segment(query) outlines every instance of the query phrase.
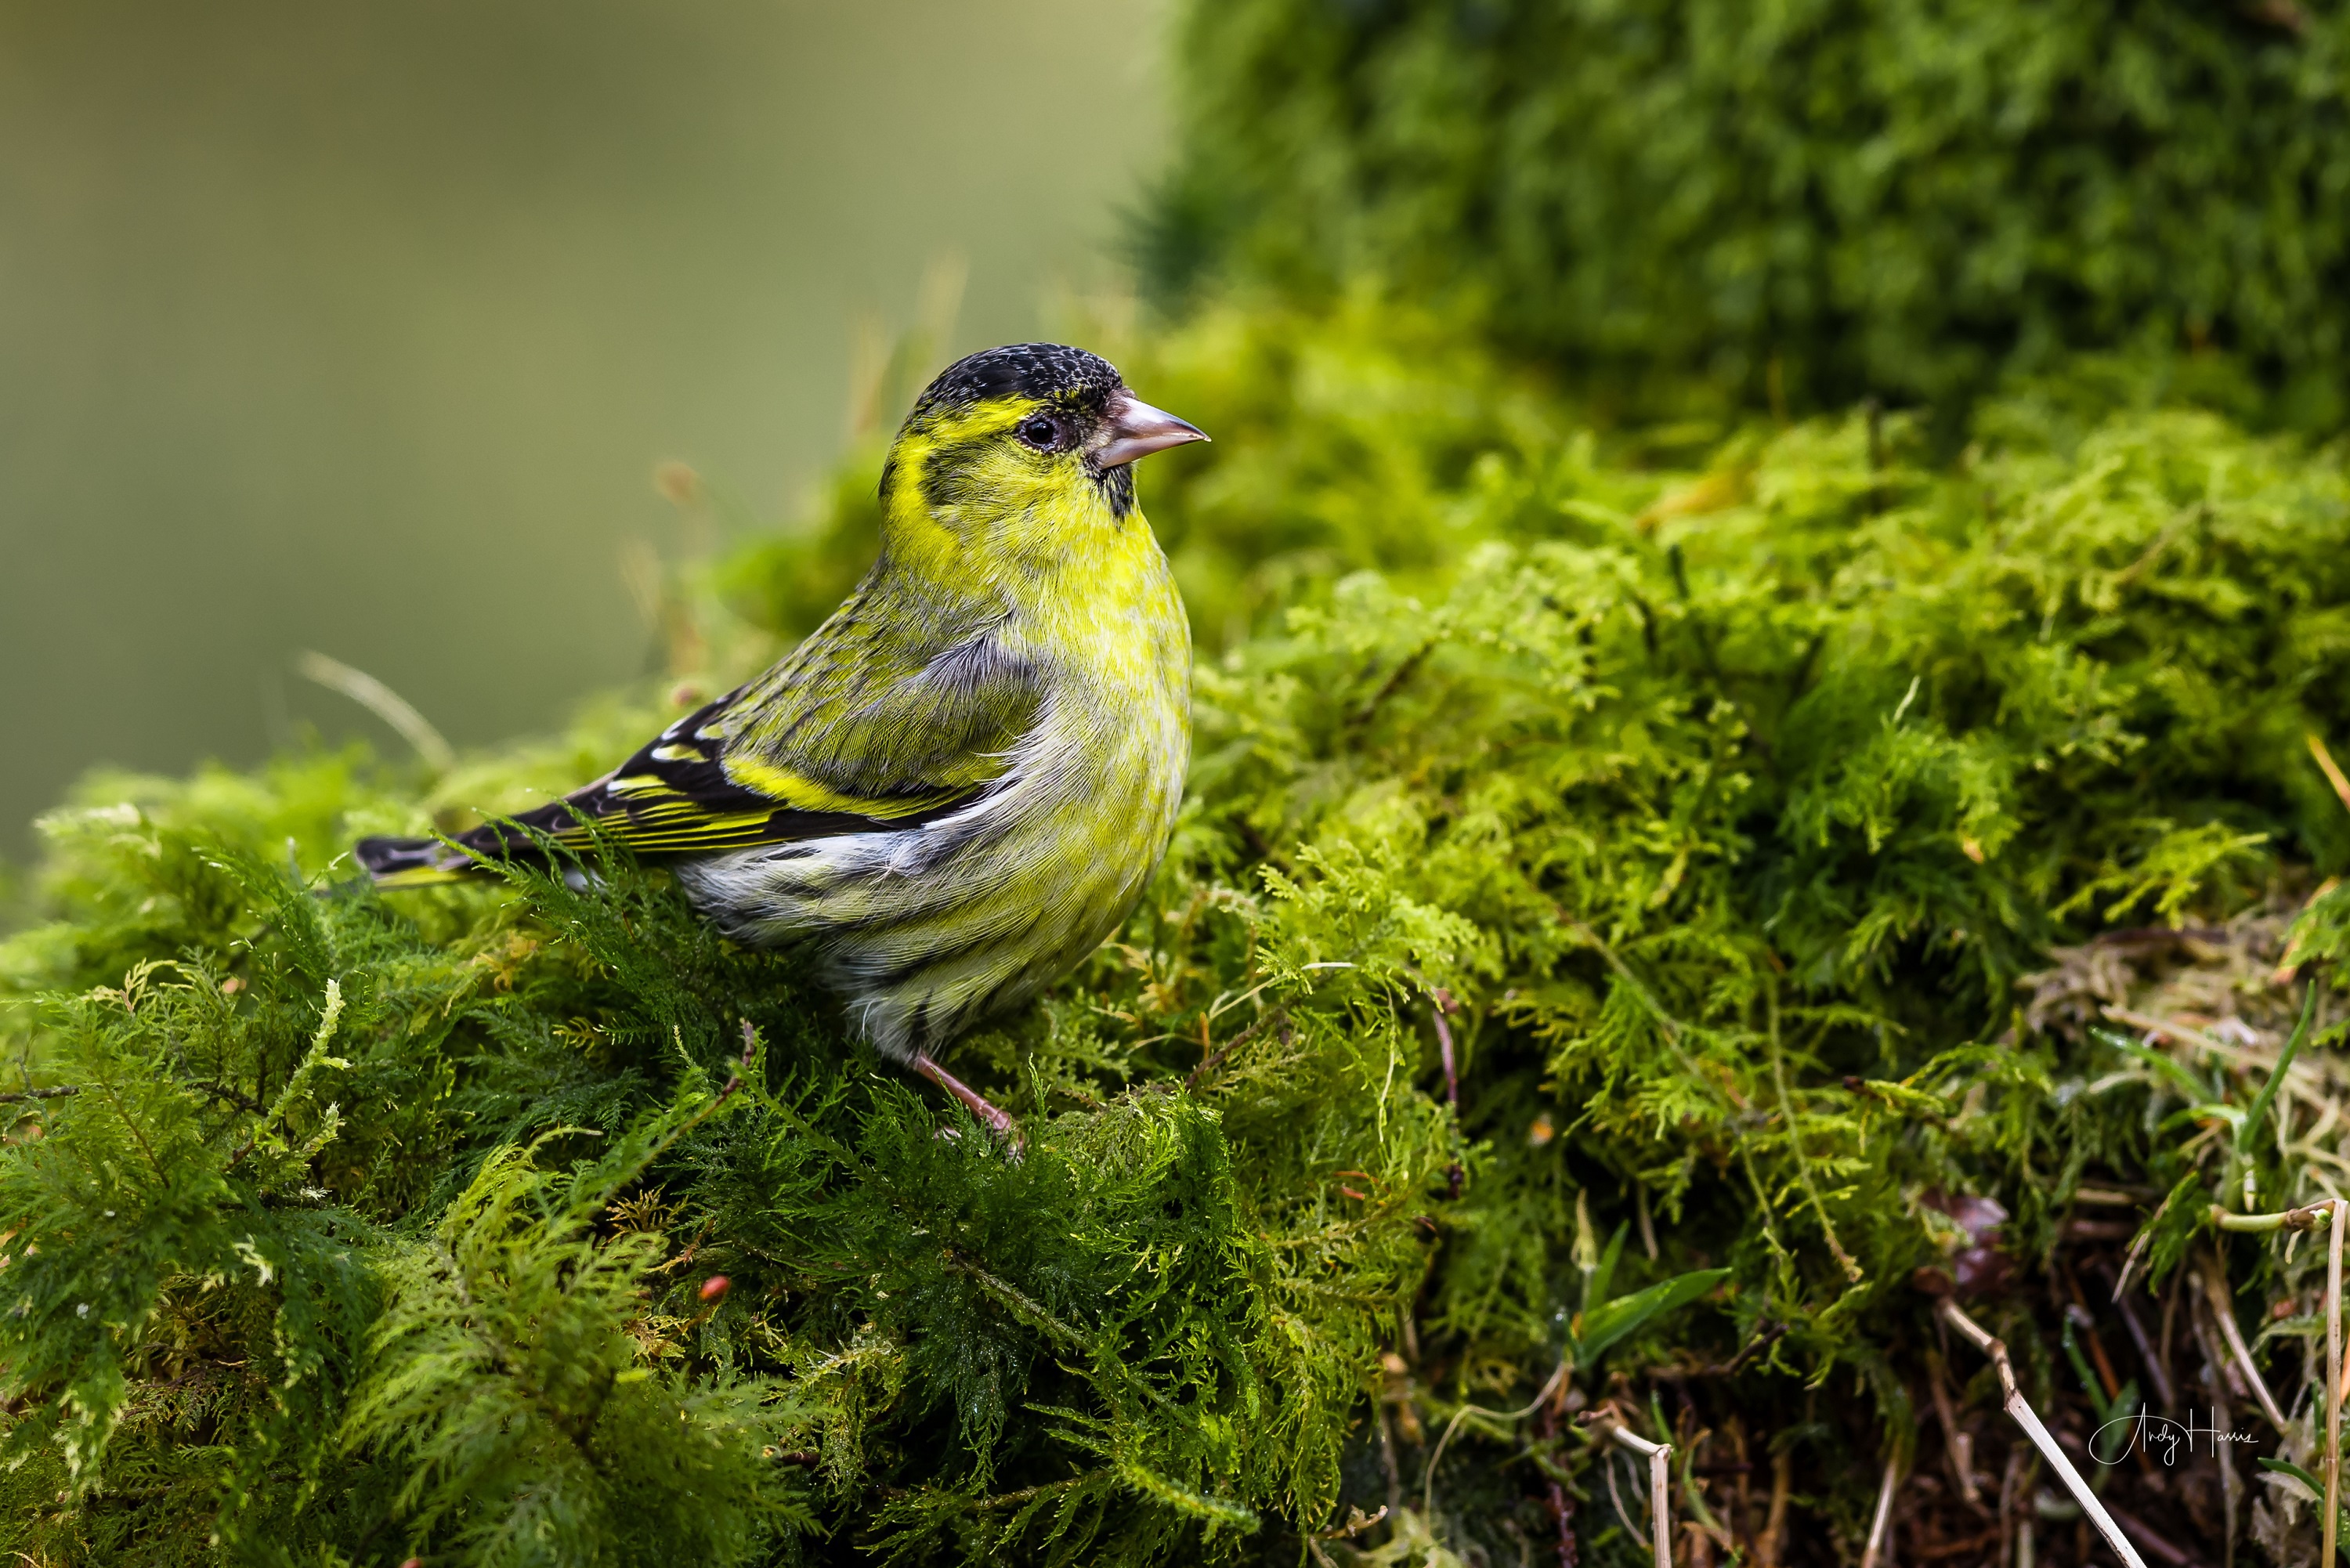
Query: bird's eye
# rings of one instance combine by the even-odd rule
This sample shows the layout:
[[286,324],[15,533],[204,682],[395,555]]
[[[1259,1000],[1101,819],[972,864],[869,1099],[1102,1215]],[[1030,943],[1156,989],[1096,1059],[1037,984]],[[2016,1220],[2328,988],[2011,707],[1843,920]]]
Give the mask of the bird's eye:
[[1018,427],[1017,433],[1024,441],[1041,451],[1052,451],[1058,444],[1060,434],[1059,426],[1053,421],[1041,415],[1028,420]]

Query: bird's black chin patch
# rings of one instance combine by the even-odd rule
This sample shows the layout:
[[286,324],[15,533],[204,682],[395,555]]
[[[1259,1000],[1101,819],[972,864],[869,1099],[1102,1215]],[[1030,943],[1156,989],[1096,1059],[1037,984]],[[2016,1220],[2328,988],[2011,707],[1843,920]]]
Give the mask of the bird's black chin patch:
[[1135,505],[1135,490],[1131,464],[1124,464],[1103,471],[1097,471],[1096,481],[1107,500],[1114,517],[1122,521],[1131,513]]

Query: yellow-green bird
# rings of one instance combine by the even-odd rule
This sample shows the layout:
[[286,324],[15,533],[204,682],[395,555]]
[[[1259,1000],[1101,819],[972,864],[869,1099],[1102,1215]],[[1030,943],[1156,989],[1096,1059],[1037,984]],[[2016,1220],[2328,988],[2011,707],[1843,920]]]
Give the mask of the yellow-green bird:
[[1191,424],[1139,401],[1105,359],[1066,345],[1022,344],[973,354],[939,375],[904,421],[883,468],[880,556],[860,585],[818,629],[764,675],[676,722],[608,775],[541,809],[445,841],[372,838],[358,845],[358,860],[387,888],[448,880],[496,858],[534,853],[533,833],[574,846],[590,838],[579,817],[637,853],[668,861],[697,909],[730,937],[755,946],[800,945],[876,1048],[941,1084],[1001,1131],[1008,1118],[940,1067],[934,1054],[982,1017],[1022,1003],[1087,955],[1125,918],[1164,854],[1189,765],[1190,639],[1184,608],[1164,556],[1136,501],[1131,464],[1147,454],[1207,437]]

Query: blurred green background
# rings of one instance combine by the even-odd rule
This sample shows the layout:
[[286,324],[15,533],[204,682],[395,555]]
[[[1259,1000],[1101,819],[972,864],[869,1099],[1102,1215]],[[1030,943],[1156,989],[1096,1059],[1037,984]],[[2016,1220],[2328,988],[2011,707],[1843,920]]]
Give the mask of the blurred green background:
[[92,763],[179,771],[204,755],[247,763],[301,731],[384,735],[369,715],[292,673],[292,655],[313,647],[385,680],[460,745],[551,725],[575,696],[643,671],[654,639],[625,582],[624,556],[688,547],[650,480],[658,462],[686,462],[733,498],[736,516],[785,516],[841,448],[860,317],[893,330],[968,267],[951,350],[1038,332],[1056,292],[1111,283],[1120,210],[1162,161],[1159,0],[871,0],[851,7],[783,0],[519,0],[44,5],[0,3],[0,857],[25,854],[26,822]]

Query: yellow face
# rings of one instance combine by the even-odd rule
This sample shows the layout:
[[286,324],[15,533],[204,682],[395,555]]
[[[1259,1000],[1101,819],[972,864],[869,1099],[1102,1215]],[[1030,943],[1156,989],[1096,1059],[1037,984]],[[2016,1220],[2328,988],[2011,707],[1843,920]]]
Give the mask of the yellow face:
[[[1014,396],[991,400],[934,418],[902,434],[893,453],[889,513],[895,520],[918,512],[974,548],[988,545],[1018,550],[1050,545],[1053,529],[1105,521],[1114,506],[1106,492],[1109,474],[1088,469],[1086,448],[1099,416],[1032,397]],[[1121,488],[1130,503],[1130,479]],[[1027,536],[1041,525],[1043,536]]]
[[1034,576],[1077,562],[1143,524],[1135,510],[1131,462],[1144,454],[1205,437],[1192,427],[1137,400],[1105,361],[1055,346],[1023,346],[973,357],[943,374],[910,417],[894,445],[883,478],[886,549],[903,565],[987,576],[1005,570]]

